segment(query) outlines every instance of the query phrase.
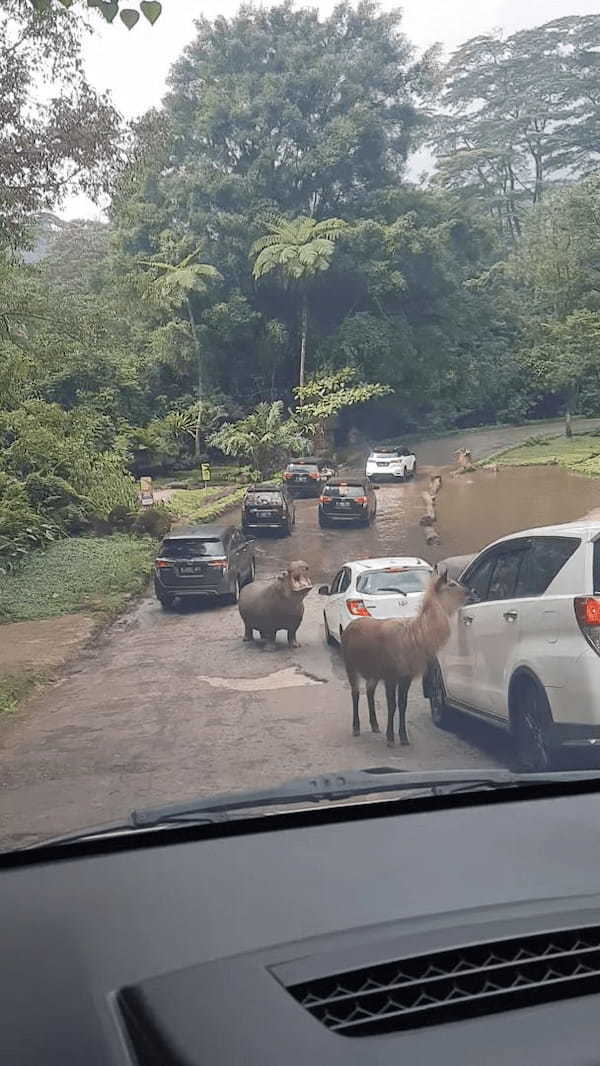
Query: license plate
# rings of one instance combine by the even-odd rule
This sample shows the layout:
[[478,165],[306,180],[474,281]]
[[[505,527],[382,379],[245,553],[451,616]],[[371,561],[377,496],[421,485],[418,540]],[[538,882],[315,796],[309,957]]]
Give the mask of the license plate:
[[380,467],[384,468],[389,466],[389,463],[387,462],[380,462],[376,465],[379,467]]
[[350,501],[339,501],[337,505],[340,508],[349,509],[353,506],[352,505]]
[[273,517],[273,512],[268,510],[258,510],[255,515],[259,518],[269,518]]
[[179,568],[179,573],[182,575],[200,574],[204,572],[204,568],[202,564],[189,564],[187,565],[181,565]]
[[298,481],[304,481],[302,482],[308,481],[308,475],[299,475],[297,478]]

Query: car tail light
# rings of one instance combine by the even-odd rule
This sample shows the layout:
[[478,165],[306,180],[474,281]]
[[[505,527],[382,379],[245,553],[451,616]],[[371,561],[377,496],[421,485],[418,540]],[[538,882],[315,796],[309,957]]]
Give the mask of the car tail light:
[[208,565],[212,567],[217,567],[222,569],[226,571],[228,567],[227,558],[216,558],[208,562]]
[[600,598],[596,597],[576,597],[574,601],[574,608],[578,624],[586,640],[595,651],[600,655]]
[[169,568],[173,566],[173,562],[162,559],[155,559],[155,567],[160,568]]
[[370,612],[366,607],[362,599],[354,599],[352,600],[346,600],[346,606],[350,614],[357,616],[370,616]]
[[290,472],[285,471],[283,475],[284,479],[289,479],[294,475]]
[[323,495],[320,498],[320,503],[328,503],[332,502],[333,498],[334,497]]
[[320,476],[319,473],[310,473],[309,476],[312,479],[319,479]]
[[355,497],[355,502],[359,504],[364,505],[367,503],[367,498],[364,496],[360,497]]

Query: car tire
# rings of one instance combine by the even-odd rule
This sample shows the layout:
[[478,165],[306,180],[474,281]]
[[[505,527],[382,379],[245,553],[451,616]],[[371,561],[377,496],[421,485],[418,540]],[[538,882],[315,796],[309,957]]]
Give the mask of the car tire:
[[339,643],[341,647],[341,645],[344,631],[342,626],[340,623],[339,628]]
[[451,727],[453,718],[453,713],[446,701],[446,697],[440,665],[436,660],[430,667],[427,673],[428,697],[430,704],[431,715],[433,723],[438,728],[446,730]]
[[248,573],[246,584],[252,583],[255,579],[256,571],[256,564],[255,559],[253,556],[251,563]]
[[168,610],[172,608],[176,598],[175,594],[166,592],[158,586],[157,582],[155,581],[154,585],[156,597],[164,610]]
[[226,603],[233,605],[237,604],[239,599],[240,589],[240,581],[239,576],[236,576],[232,590],[226,594]]
[[552,718],[547,697],[540,683],[533,676],[524,674],[514,682],[515,689],[511,699],[511,729],[513,737],[518,771],[543,772],[551,769],[555,760],[555,754],[552,750],[549,737]]
[[319,525],[322,528],[329,528],[329,523],[327,519],[319,513],[318,519]]
[[331,646],[336,646],[337,642],[335,638],[332,634],[329,628],[325,612],[323,612],[323,618],[324,622],[325,634],[326,643]]

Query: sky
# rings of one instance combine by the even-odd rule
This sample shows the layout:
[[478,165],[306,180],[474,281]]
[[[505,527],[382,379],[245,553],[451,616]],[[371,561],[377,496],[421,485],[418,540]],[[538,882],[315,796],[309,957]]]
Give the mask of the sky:
[[[110,91],[115,105],[126,118],[138,116],[151,106],[159,105],[164,93],[166,80],[170,67],[194,35],[194,19],[202,15],[210,18],[233,15],[239,5],[238,0],[163,0],[163,13],[153,28],[143,18],[130,33],[117,19],[112,25],[104,25],[94,19],[96,30],[85,44],[84,57],[89,80],[98,89]],[[509,33],[568,15],[598,13],[598,0],[514,0],[405,0],[398,3],[381,3],[382,8],[399,7],[403,10],[403,30],[419,53],[439,40],[449,54],[458,45],[471,37],[500,28]],[[84,196],[69,198],[58,213],[64,217],[101,217],[99,210]],[[315,4],[302,0],[306,6],[317,6],[324,15],[335,5],[328,0]]]

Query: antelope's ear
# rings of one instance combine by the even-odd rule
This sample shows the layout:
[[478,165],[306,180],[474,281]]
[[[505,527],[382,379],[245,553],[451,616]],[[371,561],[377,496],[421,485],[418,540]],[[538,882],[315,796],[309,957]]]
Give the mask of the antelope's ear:
[[447,572],[445,569],[435,580],[435,585],[434,585],[436,592],[440,591],[443,586],[447,584],[448,580]]

